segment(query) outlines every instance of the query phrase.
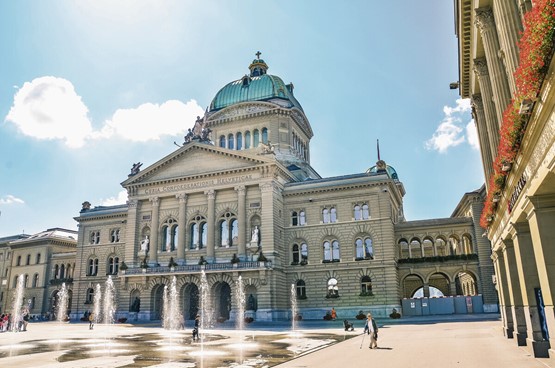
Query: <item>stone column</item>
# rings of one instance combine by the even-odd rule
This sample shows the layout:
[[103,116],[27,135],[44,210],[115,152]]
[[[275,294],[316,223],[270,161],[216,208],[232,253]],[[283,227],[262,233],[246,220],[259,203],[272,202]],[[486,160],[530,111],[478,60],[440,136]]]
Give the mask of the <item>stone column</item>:
[[423,285],[423,297],[427,297],[428,298],[430,297],[429,284],[430,283],[425,282]]
[[551,347],[555,347],[555,315],[554,311],[555,275],[555,247],[553,241],[555,238],[555,195],[551,194],[549,195],[538,195],[528,197],[533,207],[534,208],[528,209],[528,220],[536,262],[541,291],[542,292],[546,318],[546,322],[549,333],[549,340]]
[[488,144],[491,156],[493,161],[497,154],[497,150],[499,143],[499,125],[494,103],[492,99],[493,95],[489,73],[488,65],[485,58],[474,59],[474,71],[478,78],[480,85],[482,98],[482,102],[485,118],[485,124],[487,128]]
[[[481,33],[488,67],[490,73],[493,96],[498,123],[500,124],[503,118],[503,113],[511,99],[510,91],[507,80],[507,75],[503,64],[498,54],[500,49],[493,12],[490,7],[483,7],[475,10],[476,17],[475,22]],[[500,128],[498,124],[497,130]]]
[[514,330],[513,318],[511,310],[510,300],[507,282],[507,276],[505,270],[505,264],[503,252],[498,250],[493,252],[492,258],[494,262],[495,272],[497,276],[497,285],[499,296],[500,310],[503,321],[503,331],[505,336],[512,339]]
[[517,46],[520,39],[520,32],[522,32],[522,26],[520,16],[517,8],[517,4],[513,1],[499,0],[493,0],[493,10],[496,21],[497,32],[499,37],[499,41],[504,58],[503,58],[511,94],[514,97],[516,89],[514,74],[519,63],[519,50]]
[[493,171],[493,160],[490,149],[488,132],[486,124],[486,120],[482,98],[480,94],[474,94],[472,96],[473,116],[477,131],[480,145],[480,150],[482,158],[486,186],[489,186],[489,179]]
[[518,277],[520,280],[527,330],[527,339],[526,344],[530,353],[534,354],[535,357],[548,357],[549,343],[543,339],[535,294],[535,288],[540,285],[530,231],[528,223],[518,223],[512,225],[513,241],[517,263]]
[[515,253],[512,239],[505,239],[503,242],[503,247],[506,275],[507,285],[509,293],[512,314],[516,339],[519,346],[526,346],[526,331],[527,331],[522,298],[520,281],[518,275]]
[[153,263],[157,264],[158,260],[158,253],[159,243],[158,239],[159,231],[159,206],[160,202],[159,197],[151,197],[149,199],[152,204],[151,227],[150,247],[149,254],[150,258],[149,261]]
[[127,201],[128,208],[127,215],[127,221],[125,229],[125,249],[124,260],[129,268],[138,261],[141,262],[137,258],[137,254],[140,248],[139,243],[141,242],[137,238],[137,220],[138,200],[131,199]]
[[207,224],[208,231],[207,235],[206,256],[206,260],[209,262],[213,262],[215,258],[215,204],[216,192],[213,190],[208,190],[203,193],[207,196],[208,203]]
[[187,221],[186,214],[187,194],[183,193],[175,195],[179,203],[178,235],[177,254],[177,262],[184,264],[186,244],[186,231]]
[[246,216],[246,190],[245,186],[238,186],[234,188],[236,189],[238,196],[238,227],[239,231],[238,238],[238,255],[239,259],[243,260],[247,260],[246,247],[246,240],[247,242],[246,233],[247,229]]

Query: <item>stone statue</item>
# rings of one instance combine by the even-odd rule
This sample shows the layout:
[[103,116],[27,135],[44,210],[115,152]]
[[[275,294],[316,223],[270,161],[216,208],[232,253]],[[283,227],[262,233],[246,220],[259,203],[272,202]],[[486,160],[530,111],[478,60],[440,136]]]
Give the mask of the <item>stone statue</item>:
[[144,239],[141,241],[140,250],[146,253],[149,249],[149,238],[147,234]]
[[248,298],[247,306],[247,310],[252,310],[256,311],[257,307],[256,299],[255,298],[253,294],[250,294]]
[[184,138],[184,143],[189,143],[193,139],[194,135],[191,129],[189,128],[187,133]]
[[259,240],[259,231],[258,226],[255,226],[252,232],[251,241],[251,243],[255,243],[258,244]]
[[142,165],[143,164],[139,162],[132,164],[131,173],[130,172],[129,176],[133,176],[139,173],[140,169],[140,168]]

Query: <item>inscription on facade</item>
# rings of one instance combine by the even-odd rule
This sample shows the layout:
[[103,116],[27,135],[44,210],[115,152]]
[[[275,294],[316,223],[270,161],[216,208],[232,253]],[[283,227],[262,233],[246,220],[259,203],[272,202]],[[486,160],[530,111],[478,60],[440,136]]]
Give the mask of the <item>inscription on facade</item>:
[[235,177],[227,178],[218,178],[209,180],[205,180],[196,182],[179,184],[170,185],[156,188],[151,188],[145,189],[144,194],[149,195],[164,193],[169,193],[179,191],[194,189],[199,189],[208,187],[221,185],[241,183],[252,179],[252,175],[244,175]]
[[511,213],[514,206],[514,205],[518,199],[527,181],[525,173],[523,173],[516,186],[512,194],[508,203],[508,212]]

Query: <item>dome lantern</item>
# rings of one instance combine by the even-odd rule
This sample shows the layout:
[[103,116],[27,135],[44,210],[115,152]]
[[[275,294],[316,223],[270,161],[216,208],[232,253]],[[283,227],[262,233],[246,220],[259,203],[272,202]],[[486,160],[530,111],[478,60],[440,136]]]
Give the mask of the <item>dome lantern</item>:
[[261,52],[259,51],[255,54],[257,58],[253,60],[249,67],[250,73],[250,77],[262,76],[262,75],[266,74],[267,68],[268,70],[268,65],[265,63],[263,59],[260,59]]

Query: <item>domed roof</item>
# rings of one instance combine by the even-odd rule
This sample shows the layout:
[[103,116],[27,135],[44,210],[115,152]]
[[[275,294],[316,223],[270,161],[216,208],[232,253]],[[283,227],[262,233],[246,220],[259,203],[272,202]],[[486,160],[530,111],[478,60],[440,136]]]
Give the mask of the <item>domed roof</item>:
[[384,160],[380,160],[375,164],[377,165],[373,166],[366,171],[367,174],[374,174],[383,173],[385,172],[392,179],[396,181],[398,181],[399,180],[398,175],[396,171],[393,167],[386,164]]
[[268,67],[264,60],[259,58],[260,53],[257,53],[258,58],[253,60],[250,66],[250,75],[246,75],[242,78],[229,83],[220,90],[213,99],[209,107],[209,111],[216,111],[234,104],[251,101],[268,101],[274,99],[281,100],[277,103],[282,106],[291,108],[296,107],[302,110],[302,107],[293,95],[293,84],[286,85],[280,77],[272,75],[266,74]]

